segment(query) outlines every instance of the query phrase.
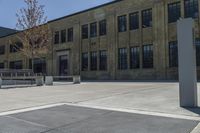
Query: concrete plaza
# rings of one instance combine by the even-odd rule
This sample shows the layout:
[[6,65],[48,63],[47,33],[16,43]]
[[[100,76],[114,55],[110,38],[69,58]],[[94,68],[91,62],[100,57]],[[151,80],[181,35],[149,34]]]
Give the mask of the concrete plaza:
[[[187,133],[192,131],[196,127],[200,120],[200,108],[183,108],[179,107],[179,98],[178,83],[156,82],[93,82],[84,82],[81,84],[75,85],[68,83],[57,83],[53,86],[34,87],[5,88],[0,90],[0,117],[0,133],[5,133],[1,131],[7,131],[5,126],[3,126],[2,121],[6,121],[7,124],[20,120],[25,122],[25,125],[12,124],[16,126],[7,128],[9,129],[13,128],[13,131],[19,129],[19,127],[24,127],[28,123],[34,125],[41,124],[33,120],[33,118],[37,119],[41,119],[37,121],[42,121],[46,118],[51,118],[56,120],[54,122],[48,121],[40,125],[45,125],[44,130],[32,130],[31,126],[29,131],[26,129],[24,132],[36,131],[35,132],[49,131],[56,132],[57,128],[62,125],[67,125],[67,123],[60,119],[56,119],[56,116],[60,117],[59,113],[57,115],[49,113],[49,115],[47,110],[51,110],[55,108],[41,108],[49,105],[64,104],[57,107],[58,111],[67,113],[73,110],[81,110],[76,114],[67,114],[71,116],[79,114],[81,118],[85,113],[80,111],[89,108],[88,112],[91,116],[93,111],[99,111],[101,117],[94,118],[90,121],[84,120],[86,125],[75,123],[72,127],[76,125],[78,129],[74,129],[70,128],[71,133],[79,133],[80,130],[86,130],[85,132],[89,133],[85,128],[91,129],[91,133],[99,132],[103,131],[107,133],[108,131],[116,133],[129,133],[135,128],[135,133],[161,133],[159,132],[166,133],[171,129],[170,133]],[[110,127],[110,130],[106,125],[102,125],[103,121],[107,121],[107,125],[111,124],[112,126],[117,125],[117,118],[121,120],[120,125],[125,130],[120,130],[120,126],[115,129]],[[66,132],[67,128],[64,126],[59,132]],[[48,123],[60,123],[57,125],[48,126]],[[99,128],[106,128],[106,130],[95,130],[99,126]],[[115,122],[110,124],[108,118],[115,121]],[[95,122],[98,123],[91,126],[90,122]],[[47,113],[40,113],[44,111],[45,109]],[[128,125],[128,121],[133,123]],[[37,107],[42,110],[36,110]],[[106,112],[112,113],[107,115]],[[59,108],[63,108],[60,111]],[[115,120],[112,118],[116,118],[116,122]],[[200,96],[199,90],[198,92]],[[73,123],[72,119],[71,123]],[[195,129],[200,131],[199,129]],[[75,109],[68,109],[73,108]]]

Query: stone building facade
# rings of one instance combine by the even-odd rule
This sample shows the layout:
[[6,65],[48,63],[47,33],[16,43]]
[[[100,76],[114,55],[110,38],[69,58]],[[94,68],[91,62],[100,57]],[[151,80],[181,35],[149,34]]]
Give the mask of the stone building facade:
[[[78,75],[80,74],[83,79],[101,79],[105,80],[109,79],[130,80],[164,80],[162,79],[174,80],[178,78],[177,43],[176,23],[179,18],[185,18],[192,17],[195,21],[195,31],[197,58],[197,65],[200,66],[200,32],[199,34],[200,19],[199,8],[200,0],[117,0],[112,2],[54,20],[48,22],[48,24],[53,36],[51,41],[52,49],[46,57],[43,57],[43,60],[35,59],[35,72],[41,72],[47,75]],[[30,60],[20,54],[20,52],[12,51],[12,47],[9,40],[16,40],[16,34],[13,34],[0,38],[0,49],[5,46],[4,50],[0,50],[0,68],[25,69],[29,69]],[[198,76],[200,79],[200,67],[198,67]],[[16,41],[16,43],[21,43]]]

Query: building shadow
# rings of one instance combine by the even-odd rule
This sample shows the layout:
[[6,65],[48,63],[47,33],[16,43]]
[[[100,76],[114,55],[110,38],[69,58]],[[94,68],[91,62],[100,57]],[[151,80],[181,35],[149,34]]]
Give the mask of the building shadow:
[[182,107],[185,109],[189,111],[199,115],[200,117],[200,107],[193,107],[195,108],[189,107]]

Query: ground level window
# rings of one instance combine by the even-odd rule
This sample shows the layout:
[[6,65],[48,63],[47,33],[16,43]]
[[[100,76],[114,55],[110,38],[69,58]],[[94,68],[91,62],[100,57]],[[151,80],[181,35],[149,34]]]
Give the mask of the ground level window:
[[153,68],[153,45],[151,44],[149,45],[144,45],[143,48],[143,68]]
[[197,66],[200,66],[200,38],[197,38],[196,41],[196,60]]
[[90,57],[90,67],[91,71],[93,71],[97,70],[97,52],[91,52]]
[[82,71],[88,71],[88,53],[82,53]]
[[125,48],[120,48],[118,51],[118,69],[120,70],[124,70],[128,68],[127,57],[127,49]]
[[4,68],[4,63],[0,63],[0,69],[4,69],[5,67]]
[[99,69],[102,70],[107,70],[107,51],[103,50],[99,52],[100,56],[99,54]]
[[169,67],[177,67],[178,65],[178,54],[177,41],[171,41],[173,42],[169,42]]
[[[45,73],[46,75],[46,59],[44,58],[37,58],[33,60],[33,72],[35,73],[39,73],[44,75]],[[29,63],[29,67],[31,70],[32,66],[32,61],[30,58]]]
[[130,68],[133,69],[140,68],[140,47],[132,47],[130,50]]
[[14,61],[10,62],[10,69],[22,69],[23,67],[22,61]]

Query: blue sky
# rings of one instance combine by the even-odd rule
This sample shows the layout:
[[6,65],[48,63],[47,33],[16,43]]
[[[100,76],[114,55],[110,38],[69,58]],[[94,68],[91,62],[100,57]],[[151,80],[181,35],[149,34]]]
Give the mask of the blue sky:
[[[93,7],[98,5],[112,1],[114,0],[39,0],[39,3],[45,5],[45,11],[46,15],[48,18],[48,20],[50,20],[64,16],[72,13],[76,12]],[[24,3],[23,0],[0,0],[0,26],[11,28],[15,28],[16,21],[16,17],[15,15],[17,11],[18,10],[22,7],[24,7]]]

